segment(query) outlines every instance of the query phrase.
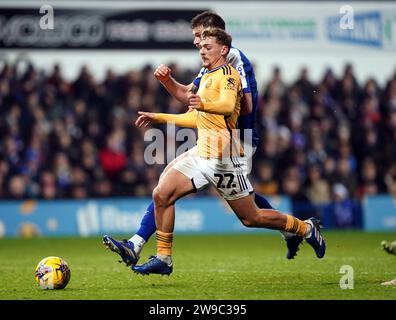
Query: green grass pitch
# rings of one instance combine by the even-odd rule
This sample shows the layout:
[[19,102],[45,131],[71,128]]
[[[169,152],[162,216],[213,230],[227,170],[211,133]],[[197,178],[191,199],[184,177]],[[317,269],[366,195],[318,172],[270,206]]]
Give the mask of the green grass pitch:
[[[260,300],[269,299],[396,299],[396,287],[382,287],[381,282],[396,278],[396,256],[386,254],[380,247],[381,240],[396,240],[396,233],[329,232],[325,233],[328,249],[324,259],[317,259],[311,247],[304,243],[296,259],[288,261],[285,257],[285,243],[278,234],[210,235],[176,235],[174,246],[174,272],[169,278],[156,275],[144,276],[137,275],[124,265],[118,263],[116,254],[104,248],[100,237],[90,238],[58,238],[0,239],[0,300],[31,299],[130,299],[137,300],[234,299]],[[33,275],[36,264],[43,258],[52,255],[60,256],[67,261],[71,269],[71,281],[64,290],[41,290],[36,283]],[[339,269],[344,265],[351,265],[354,271],[354,289],[341,289],[339,283],[342,276]],[[155,241],[153,238],[142,252],[141,262],[145,262],[149,255],[155,253]]]

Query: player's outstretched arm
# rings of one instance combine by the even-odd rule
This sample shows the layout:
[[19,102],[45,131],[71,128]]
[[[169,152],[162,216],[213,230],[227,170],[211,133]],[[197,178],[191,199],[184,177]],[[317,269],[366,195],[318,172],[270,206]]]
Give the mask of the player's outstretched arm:
[[190,111],[182,114],[176,114],[156,113],[146,112],[140,111],[138,112],[139,116],[135,123],[136,127],[146,127],[154,123],[174,123],[175,125],[180,127],[195,128],[197,127],[196,122],[196,116],[197,112],[195,110],[191,112]]
[[223,91],[220,95],[220,99],[217,101],[209,102],[201,100],[201,99],[198,95],[190,93],[189,96],[189,108],[204,112],[222,115],[228,116],[232,114],[235,108],[237,96],[229,92]]
[[188,85],[184,85],[175,80],[171,75],[171,69],[167,66],[162,64],[157,67],[154,73],[154,75],[161,83],[169,93],[171,95],[181,102],[186,105],[188,104],[188,94],[192,89],[193,83]]

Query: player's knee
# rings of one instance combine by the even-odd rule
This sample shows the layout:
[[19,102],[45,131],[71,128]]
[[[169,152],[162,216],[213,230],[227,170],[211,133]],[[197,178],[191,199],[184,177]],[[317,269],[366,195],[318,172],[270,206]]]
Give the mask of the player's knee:
[[159,186],[155,187],[157,188],[154,188],[152,196],[156,206],[162,207],[166,207],[169,203],[170,202],[169,198],[170,198],[169,194],[164,189]]
[[249,228],[256,227],[257,225],[257,221],[254,216],[250,216],[248,217],[242,218],[241,221],[244,226]]
[[157,206],[161,206],[163,201],[163,199],[161,195],[161,191],[159,187],[157,187],[159,186],[155,187],[152,193],[152,197],[154,201],[154,202]]

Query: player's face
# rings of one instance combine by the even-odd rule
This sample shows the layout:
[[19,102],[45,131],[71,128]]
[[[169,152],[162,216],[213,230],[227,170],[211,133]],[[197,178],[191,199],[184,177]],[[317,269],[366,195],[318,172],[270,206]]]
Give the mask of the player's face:
[[202,61],[202,66],[210,70],[220,65],[225,63],[225,58],[227,54],[227,50],[228,50],[227,46],[221,45],[217,43],[215,37],[207,37],[202,39],[199,45],[200,47],[200,53]]
[[199,26],[192,29],[192,30],[194,37],[194,39],[193,44],[198,48],[200,48],[201,36],[202,32],[204,29],[204,27],[203,26]]

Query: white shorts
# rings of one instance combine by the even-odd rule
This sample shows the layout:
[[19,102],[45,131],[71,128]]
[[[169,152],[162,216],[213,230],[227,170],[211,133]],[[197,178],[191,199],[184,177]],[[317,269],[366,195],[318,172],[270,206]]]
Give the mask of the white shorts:
[[177,162],[171,167],[182,173],[191,180],[193,184],[196,191],[200,190],[208,186],[210,183],[197,167],[196,161],[197,155],[197,148],[196,146],[179,156],[181,158],[177,160]]
[[210,184],[214,186],[223,198],[227,200],[236,200],[249,195],[254,190],[247,176],[248,174],[248,167],[249,159],[245,157],[235,157],[221,160],[217,159],[206,159],[198,156],[196,148],[194,148],[188,151],[188,154],[175,163],[172,168],[176,169],[190,179],[197,190],[204,188]]
[[234,157],[220,160],[218,159],[208,159],[197,157],[197,162],[198,168],[206,178],[217,190],[225,200],[236,200],[247,196],[253,192],[253,188],[247,176],[248,174],[248,169],[247,158],[243,157]]

